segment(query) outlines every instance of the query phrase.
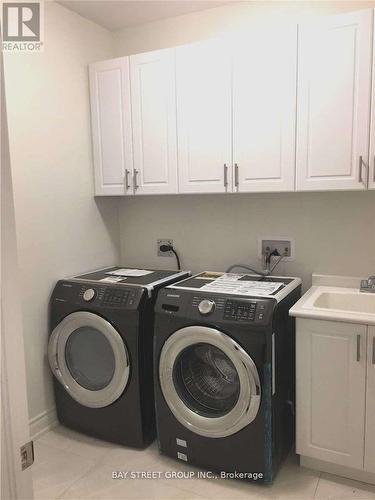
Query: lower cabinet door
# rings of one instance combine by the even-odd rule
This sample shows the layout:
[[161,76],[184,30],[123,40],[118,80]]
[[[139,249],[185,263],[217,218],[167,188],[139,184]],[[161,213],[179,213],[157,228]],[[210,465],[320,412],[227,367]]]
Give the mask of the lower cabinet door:
[[297,425],[297,453],[309,457],[357,469],[364,469],[364,443],[365,421],[367,326],[326,321],[297,319],[296,357]]
[[368,346],[367,369],[367,388],[366,411],[366,425],[365,448],[365,470],[372,473],[375,473],[375,327],[373,326],[368,329]]

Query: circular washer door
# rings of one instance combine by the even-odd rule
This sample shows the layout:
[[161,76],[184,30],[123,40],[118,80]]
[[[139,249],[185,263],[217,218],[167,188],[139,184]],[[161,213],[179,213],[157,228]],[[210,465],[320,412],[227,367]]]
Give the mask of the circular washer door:
[[258,413],[261,397],[261,389],[259,376],[255,363],[239,344],[227,335],[217,329],[200,326],[189,326],[179,330],[169,337],[162,349],[159,364],[159,377],[162,391],[169,408],[180,423],[195,433],[207,437],[217,438],[231,435],[239,431],[253,421]]
[[48,356],[51,369],[58,380],[75,400],[84,406],[97,408],[107,406],[114,402],[124,391],[128,382],[130,369],[128,352],[122,338],[115,328],[107,321],[94,313],[86,312],[75,312],[65,317],[57,326],[51,334],[48,347]]

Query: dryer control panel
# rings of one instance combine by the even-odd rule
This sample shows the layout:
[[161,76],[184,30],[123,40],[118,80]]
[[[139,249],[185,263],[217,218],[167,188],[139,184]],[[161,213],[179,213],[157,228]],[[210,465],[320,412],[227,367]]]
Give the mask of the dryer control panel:
[[51,299],[55,302],[76,304],[87,309],[109,308],[112,309],[137,309],[141,298],[145,292],[144,288],[136,286],[126,286],[100,285],[96,283],[82,283],[71,281],[60,281],[56,286]]

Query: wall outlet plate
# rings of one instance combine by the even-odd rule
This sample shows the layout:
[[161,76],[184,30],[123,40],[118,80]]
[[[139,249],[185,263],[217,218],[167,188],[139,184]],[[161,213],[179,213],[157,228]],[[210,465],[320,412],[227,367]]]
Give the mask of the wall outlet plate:
[[283,256],[283,261],[291,261],[295,260],[295,239],[288,237],[277,237],[273,236],[271,237],[264,237],[258,238],[258,259],[262,259],[267,247],[269,247],[270,251],[277,249],[280,255],[284,254],[286,250],[287,254],[284,258]]
[[157,242],[157,254],[158,256],[167,257],[171,257],[173,256],[173,252],[172,251],[162,252],[159,248],[163,245],[172,245],[173,247],[173,240],[171,239],[158,239]]

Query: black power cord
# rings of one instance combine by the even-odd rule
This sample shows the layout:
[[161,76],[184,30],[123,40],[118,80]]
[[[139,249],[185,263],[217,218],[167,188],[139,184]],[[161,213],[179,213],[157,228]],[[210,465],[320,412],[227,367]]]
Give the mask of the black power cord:
[[181,270],[181,266],[179,257],[176,251],[173,247],[172,245],[168,245],[164,244],[159,247],[159,248],[161,252],[166,252],[170,251],[175,255],[177,263],[178,270]]

